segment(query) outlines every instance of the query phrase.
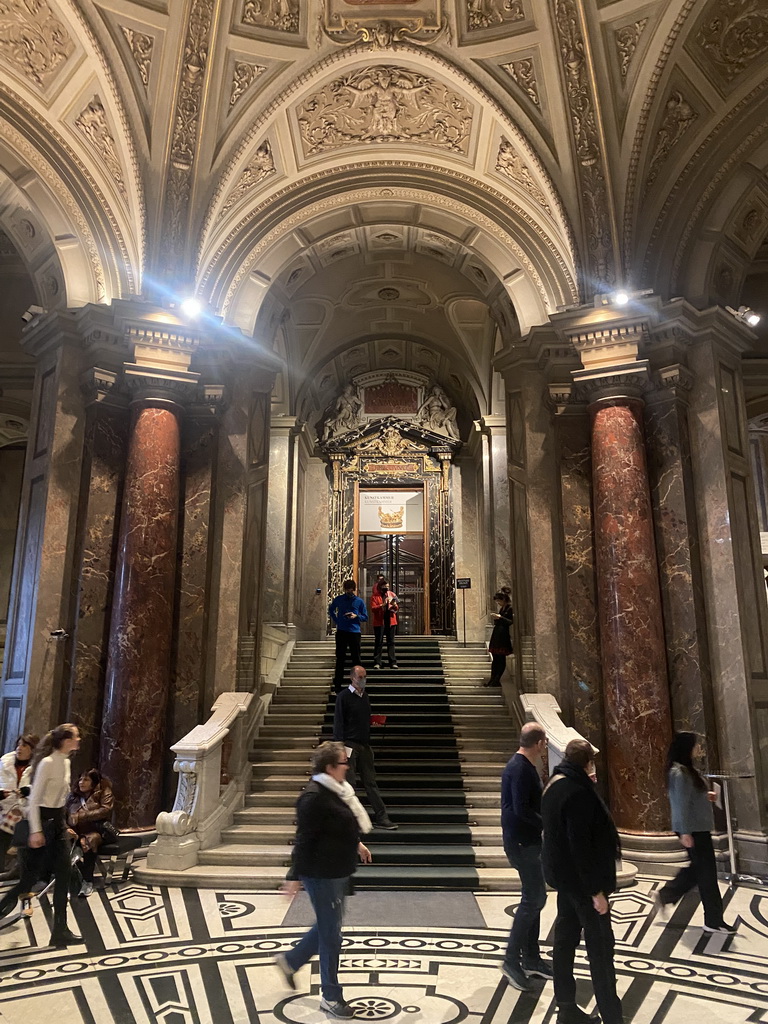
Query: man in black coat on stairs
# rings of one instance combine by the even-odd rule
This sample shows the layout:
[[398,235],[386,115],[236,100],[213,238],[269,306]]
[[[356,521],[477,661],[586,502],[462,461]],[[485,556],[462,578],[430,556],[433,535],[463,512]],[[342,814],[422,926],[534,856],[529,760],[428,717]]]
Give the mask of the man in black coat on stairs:
[[[602,1019],[603,1024],[623,1024],[621,1003],[617,994],[613,957],[614,943],[608,898],[616,886],[616,863],[621,853],[618,834],[610,814],[592,781],[594,752],[587,740],[575,739],[568,743],[563,761],[555,767],[542,799],[543,846],[542,861],[546,882],[557,891],[557,916],[554,929],[553,964],[555,998],[558,1005],[557,1024],[584,1024]],[[599,1015],[586,1013],[576,1004],[576,985],[573,970],[575,953],[583,932]]]
[[366,682],[366,669],[360,665],[353,665],[350,674],[350,685],[336,696],[334,719],[334,740],[341,742],[350,750],[347,780],[354,788],[358,772],[371,804],[374,827],[394,831],[398,826],[391,821],[377,785],[374,758],[370,743],[371,708],[368,696],[365,692]]

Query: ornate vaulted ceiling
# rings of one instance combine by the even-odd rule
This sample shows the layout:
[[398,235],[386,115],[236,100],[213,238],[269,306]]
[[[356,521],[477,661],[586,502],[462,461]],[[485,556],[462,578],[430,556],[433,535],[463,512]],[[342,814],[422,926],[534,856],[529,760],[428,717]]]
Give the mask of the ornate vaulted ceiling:
[[412,336],[446,363],[446,374],[464,366],[486,400],[495,329],[510,337],[544,320],[550,312],[621,284],[688,296],[693,302],[735,302],[768,229],[768,86],[764,69],[768,47],[768,10],[763,0],[194,0],[1,0],[0,13],[0,225],[25,263],[41,306],[76,305],[138,294],[198,292],[218,314],[247,331],[259,330],[287,351],[301,378],[327,369],[356,338],[381,346]]

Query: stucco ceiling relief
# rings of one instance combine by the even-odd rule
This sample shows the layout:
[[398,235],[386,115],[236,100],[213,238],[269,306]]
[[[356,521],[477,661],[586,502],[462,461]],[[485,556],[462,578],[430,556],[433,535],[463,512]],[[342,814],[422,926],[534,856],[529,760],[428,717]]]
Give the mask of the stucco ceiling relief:
[[244,0],[242,11],[242,23],[251,27],[264,28],[278,32],[296,35],[300,29],[300,0]]
[[459,0],[464,9],[467,31],[469,32],[513,25],[526,19],[526,12],[523,0]]
[[173,124],[170,157],[166,178],[165,203],[161,249],[167,266],[184,248],[194,163],[197,151],[201,106],[206,69],[208,62],[213,14],[213,0],[193,0],[185,40],[182,69]]
[[495,168],[525,190],[547,213],[551,214],[552,210],[544,193],[533,177],[529,168],[510,141],[502,137],[500,141],[496,159]]
[[266,140],[259,145],[250,161],[227,196],[219,212],[219,216],[223,216],[244,197],[251,194],[253,189],[262,181],[276,172],[270,141]]
[[0,58],[13,70],[42,90],[48,87],[74,51],[75,45],[64,23],[46,0],[5,0],[0,7]]
[[654,144],[650,155],[648,171],[646,179],[646,191],[657,178],[662,167],[688,130],[699,117],[699,113],[693,104],[692,91],[678,78],[668,94],[664,104],[660,122],[656,130]]
[[686,44],[686,49],[705,72],[725,94],[738,84],[736,80],[749,71],[765,71],[765,59],[768,54],[768,8],[763,0],[710,0]]
[[75,125],[88,141],[103,164],[126,204],[128,203],[128,195],[123,171],[114,138],[109,126],[105,109],[100,98],[96,95],[85,107],[75,119]]
[[352,145],[414,142],[467,155],[474,106],[449,87],[426,75],[401,66],[375,65],[353,70],[339,77],[302,101],[296,112],[304,155],[308,156]]
[[622,79],[626,79],[641,36],[650,19],[646,17],[633,22],[618,29],[614,34],[614,44],[618,55],[619,67]]
[[575,0],[555,0],[555,16],[560,54],[562,63],[579,180],[585,231],[588,279],[586,283],[587,291],[591,293],[610,290],[615,284],[618,270],[614,234],[612,201],[606,181],[605,160],[598,128],[598,111],[590,80],[585,42],[579,11]]
[[229,101],[229,109],[231,110],[249,88],[267,69],[266,65],[247,62],[242,60],[234,62]]
[[129,27],[121,25],[120,29],[127,43],[139,74],[146,93],[148,87],[154,46],[154,38]]
[[537,108],[541,106],[535,65],[532,56],[521,59],[499,64],[509,76]]

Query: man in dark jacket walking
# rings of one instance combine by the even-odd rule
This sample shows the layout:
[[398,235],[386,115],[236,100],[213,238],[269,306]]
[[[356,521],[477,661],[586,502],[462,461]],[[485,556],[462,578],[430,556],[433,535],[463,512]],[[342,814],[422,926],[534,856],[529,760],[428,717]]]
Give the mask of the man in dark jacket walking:
[[[553,962],[555,998],[558,1005],[557,1024],[584,1024],[602,1018],[603,1024],[623,1024],[622,1009],[617,993],[613,960],[614,944],[608,897],[616,887],[616,862],[621,853],[618,834],[610,814],[591,779],[594,753],[587,740],[577,739],[567,745],[564,759],[554,770],[542,798],[543,844],[542,862],[547,883],[557,891],[557,916],[554,929]],[[599,1015],[586,1013],[576,1004],[576,985],[573,970],[575,953],[583,930]]]
[[334,717],[334,739],[351,749],[347,779],[354,788],[358,772],[370,802],[374,827],[394,831],[398,826],[391,821],[377,785],[374,758],[370,743],[370,730],[371,710],[369,698],[365,692],[367,677],[365,667],[353,664],[350,674],[350,685],[339,693],[336,698]]
[[337,596],[331,603],[328,610],[330,619],[336,628],[335,641],[335,656],[334,689],[337,694],[342,690],[344,677],[344,666],[346,651],[349,647],[353,666],[359,664],[361,659],[361,624],[368,620],[365,602],[356,595],[356,581],[349,579],[343,582],[343,594]]

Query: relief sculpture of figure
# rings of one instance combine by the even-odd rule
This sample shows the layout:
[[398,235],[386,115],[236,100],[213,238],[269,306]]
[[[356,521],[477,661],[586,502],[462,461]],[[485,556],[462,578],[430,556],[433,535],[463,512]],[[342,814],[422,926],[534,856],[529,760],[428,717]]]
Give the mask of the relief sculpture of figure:
[[322,438],[325,442],[331,437],[356,429],[362,422],[363,403],[352,384],[347,384],[336,402],[333,415],[326,421]]
[[457,412],[456,408],[452,406],[446,393],[440,385],[434,383],[417,413],[416,423],[434,431],[444,433],[453,439],[459,440],[459,433],[456,420]]

